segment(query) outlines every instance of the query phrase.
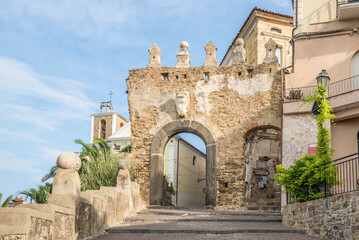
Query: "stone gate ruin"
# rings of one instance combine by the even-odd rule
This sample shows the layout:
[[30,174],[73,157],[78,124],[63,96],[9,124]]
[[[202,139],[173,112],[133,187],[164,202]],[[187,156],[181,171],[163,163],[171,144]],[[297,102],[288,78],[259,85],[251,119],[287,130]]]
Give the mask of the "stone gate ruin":
[[[130,70],[127,81],[129,110],[130,109],[132,156],[139,164],[139,181],[142,196],[151,204],[160,205],[162,197],[163,165],[163,149],[169,139],[176,134],[183,132],[188,132],[196,134],[205,142],[207,151],[206,170],[206,205],[216,206],[220,208],[243,208],[246,191],[246,141],[251,132],[261,129],[274,129],[278,131],[281,125],[281,77],[277,60],[272,50],[268,48],[266,60],[264,64],[252,66],[245,63],[245,54],[242,43],[238,41],[232,66],[219,66],[215,58],[217,49],[211,41],[205,48],[207,54],[203,67],[190,67],[190,57],[188,53],[188,43],[182,42],[177,56],[178,60],[176,67],[162,67],[160,61],[161,51],[155,43],[149,50],[151,56],[147,68]],[[274,47],[272,39],[268,45]]]

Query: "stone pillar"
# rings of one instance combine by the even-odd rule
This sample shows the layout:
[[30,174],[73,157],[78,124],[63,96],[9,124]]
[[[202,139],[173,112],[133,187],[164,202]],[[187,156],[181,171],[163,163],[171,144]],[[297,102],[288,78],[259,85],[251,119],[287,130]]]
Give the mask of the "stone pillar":
[[176,56],[177,56],[178,61],[176,65],[176,68],[188,68],[190,65],[191,59],[188,51],[189,47],[189,45],[186,41],[182,41],[180,45],[180,49]]
[[130,196],[131,193],[130,188],[131,180],[129,170],[129,162],[126,160],[121,160],[118,162],[118,166],[119,172],[118,172],[116,188],[121,192],[127,195],[128,196]]
[[150,52],[150,57],[148,65],[147,63],[147,68],[156,68],[162,67],[160,59],[162,54],[160,49],[155,42],[148,50],[149,54]]
[[266,63],[278,62],[278,57],[276,55],[276,50],[278,46],[278,45],[271,37],[265,45],[266,51],[266,55],[263,62]]
[[80,188],[81,184],[78,172],[81,166],[81,161],[78,155],[72,152],[65,152],[58,155],[57,162],[58,170],[54,178],[53,183],[52,193],[49,198],[48,202],[51,204],[57,205],[69,208],[76,208],[77,199],[80,194]]
[[217,67],[218,65],[218,61],[217,63],[216,57],[217,47],[210,41],[204,48],[206,52],[206,58],[203,65],[205,67]]
[[232,65],[238,65],[245,64],[246,62],[246,51],[244,47],[244,40],[241,38],[237,38],[235,42],[235,47],[233,51]]

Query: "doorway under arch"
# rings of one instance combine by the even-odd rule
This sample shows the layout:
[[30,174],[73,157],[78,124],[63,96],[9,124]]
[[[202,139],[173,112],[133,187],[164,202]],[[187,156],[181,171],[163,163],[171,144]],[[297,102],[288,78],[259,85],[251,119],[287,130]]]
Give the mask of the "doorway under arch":
[[163,194],[162,188],[163,184],[164,169],[163,164],[163,157],[164,149],[169,139],[178,134],[183,132],[192,133],[198,136],[202,139],[206,146],[206,188],[204,189],[205,193],[205,205],[209,205],[216,206],[216,193],[217,189],[216,170],[216,144],[212,134],[205,126],[198,122],[189,120],[178,120],[167,124],[157,132],[152,140],[151,146],[150,165],[150,205],[161,205]]

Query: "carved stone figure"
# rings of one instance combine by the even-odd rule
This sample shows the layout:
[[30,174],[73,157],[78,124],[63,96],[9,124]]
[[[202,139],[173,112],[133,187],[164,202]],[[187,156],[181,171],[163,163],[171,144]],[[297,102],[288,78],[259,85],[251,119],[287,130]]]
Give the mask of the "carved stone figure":
[[238,38],[235,42],[235,47],[233,51],[233,56],[232,65],[236,65],[245,64],[246,62],[246,51],[244,47],[244,41],[242,38]]
[[176,65],[176,68],[186,68],[190,66],[191,59],[188,51],[189,47],[189,45],[186,41],[182,41],[180,45],[180,49],[177,54],[176,56],[177,56],[178,61]]
[[203,48],[205,48],[206,54],[206,58],[203,65],[205,67],[214,67],[218,66],[218,61],[217,63],[216,56],[217,48],[211,41]]
[[160,49],[155,42],[148,50],[149,54],[150,52],[150,56],[149,63],[147,65],[148,68],[151,68],[162,67],[160,59],[161,55],[162,54]]
[[276,50],[278,46],[278,45],[271,37],[265,45],[266,51],[266,55],[263,62],[266,63],[278,62],[278,57],[276,55]]
[[117,187],[123,190],[129,189],[129,188],[131,181],[129,172],[128,167],[129,169],[129,164],[127,160],[120,160],[118,163],[118,168],[119,170],[117,178],[117,183],[116,187]]
[[176,95],[176,107],[178,115],[182,118],[184,118],[185,117],[188,110],[189,101],[189,97],[187,92],[178,92]]

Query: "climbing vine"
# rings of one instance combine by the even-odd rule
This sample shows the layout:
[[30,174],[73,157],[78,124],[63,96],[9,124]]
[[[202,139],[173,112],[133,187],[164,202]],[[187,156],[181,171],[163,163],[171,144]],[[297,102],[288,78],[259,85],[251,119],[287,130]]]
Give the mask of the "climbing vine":
[[312,104],[316,103],[318,107],[317,114],[314,116],[318,130],[317,139],[317,153],[312,155],[304,155],[296,161],[294,165],[286,169],[281,165],[277,165],[277,174],[275,178],[275,181],[285,187],[292,201],[301,202],[320,198],[324,196],[325,187],[329,187],[337,183],[337,168],[331,163],[333,151],[330,146],[330,135],[329,130],[325,125],[327,122],[335,117],[329,104],[329,102],[326,98],[327,94],[326,90],[322,88],[317,88],[313,94],[305,98],[303,104]]

